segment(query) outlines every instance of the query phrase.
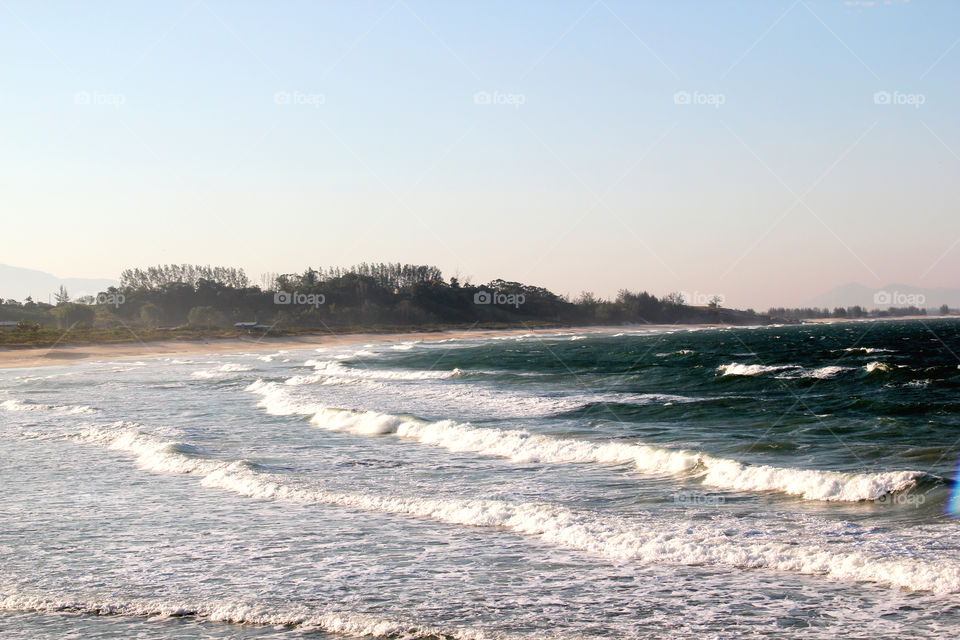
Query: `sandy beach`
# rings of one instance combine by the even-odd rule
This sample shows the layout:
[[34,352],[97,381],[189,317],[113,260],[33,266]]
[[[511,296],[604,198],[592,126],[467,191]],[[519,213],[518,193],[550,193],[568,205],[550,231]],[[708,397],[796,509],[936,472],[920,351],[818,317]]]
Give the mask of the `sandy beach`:
[[[244,352],[271,350],[290,350],[364,343],[426,341],[530,334],[589,333],[612,331],[626,327],[572,327],[540,329],[500,329],[456,330],[432,332],[375,333],[330,334],[258,339],[254,338],[212,339],[205,341],[176,341],[136,342],[112,344],[67,345],[50,348],[0,348],[0,369],[64,365],[68,363],[89,360],[104,360]],[[628,328],[632,330],[660,330],[678,327],[670,325],[638,325]]]

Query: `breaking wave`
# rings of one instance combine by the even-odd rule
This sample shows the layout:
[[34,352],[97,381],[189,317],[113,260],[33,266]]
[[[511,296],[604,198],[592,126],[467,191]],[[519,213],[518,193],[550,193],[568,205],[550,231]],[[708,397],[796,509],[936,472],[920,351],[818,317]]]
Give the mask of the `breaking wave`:
[[389,380],[420,380],[454,378],[459,377],[464,374],[459,368],[448,371],[410,370],[399,370],[357,367],[348,367],[335,360],[319,360],[311,359],[304,362],[306,366],[313,367],[319,377],[330,378]]
[[257,405],[274,415],[309,415],[312,424],[325,429],[364,435],[391,434],[455,452],[469,452],[499,457],[522,463],[568,463],[631,464],[639,472],[652,475],[689,474],[699,478],[704,484],[722,489],[746,491],[775,491],[809,500],[854,502],[880,499],[884,495],[913,488],[920,479],[932,477],[917,471],[901,471],[874,473],[852,473],[775,467],[767,465],[751,465],[694,451],[620,442],[601,443],[584,440],[552,437],[519,430],[480,428],[450,420],[431,422],[412,417],[299,403],[288,395],[281,385],[257,380],[246,389],[262,397]]
[[460,640],[482,640],[489,636],[478,630],[469,629],[447,630],[356,613],[316,612],[304,607],[295,606],[280,610],[256,603],[229,601],[216,601],[192,603],[159,600],[117,599],[85,599],[66,596],[28,595],[4,588],[0,593],[0,610],[45,613],[67,613],[103,616],[120,616],[146,618],[153,620],[167,618],[195,618],[211,622],[273,626],[298,627],[308,630],[317,630],[356,637],[401,638],[424,638]]
[[295,478],[266,471],[261,465],[245,460],[219,460],[204,455],[201,449],[188,443],[170,441],[136,430],[107,431],[95,428],[68,437],[135,454],[140,468],[156,472],[197,474],[203,487],[226,490],[251,498],[323,505],[432,520],[452,525],[504,529],[564,548],[590,553],[612,560],[681,565],[715,565],[821,575],[840,580],[865,581],[913,590],[952,593],[960,591],[960,567],[948,563],[873,555],[856,549],[828,551],[817,545],[799,546],[773,538],[762,541],[741,542],[725,534],[726,528],[707,522],[685,522],[683,527],[664,527],[662,522],[640,513],[633,519],[573,511],[557,505],[477,499],[421,498],[412,496],[333,492]]
[[892,371],[894,367],[887,363],[879,361],[873,361],[868,363],[864,366],[864,370],[869,374],[877,372],[888,372]]
[[0,402],[0,407],[8,411],[19,412],[48,411],[54,411],[69,414],[85,414],[92,413],[96,410],[88,406],[70,405],[55,405],[27,402],[14,399]]
[[194,378],[208,379],[222,376],[226,374],[251,371],[252,367],[246,365],[242,365],[229,363],[213,369],[196,371],[191,374]]
[[784,365],[772,366],[757,364],[750,364],[750,365],[734,362],[721,365],[716,369],[724,376],[755,376],[767,373],[803,369],[798,365]]

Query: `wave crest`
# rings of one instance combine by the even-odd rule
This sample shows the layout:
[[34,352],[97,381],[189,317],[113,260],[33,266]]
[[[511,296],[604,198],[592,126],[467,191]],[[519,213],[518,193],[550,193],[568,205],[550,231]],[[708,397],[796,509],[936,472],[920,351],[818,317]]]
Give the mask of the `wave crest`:
[[803,368],[798,365],[783,365],[771,366],[759,364],[750,364],[750,365],[733,362],[718,366],[717,369],[723,376],[755,376],[767,373],[799,369]]
[[705,484],[722,489],[746,491],[776,491],[808,500],[853,502],[875,500],[887,494],[911,488],[926,474],[916,471],[869,473],[853,473],[776,467],[765,465],[751,465],[701,452],[642,444],[615,442],[604,443],[534,434],[527,431],[477,427],[449,420],[431,422],[412,417],[330,407],[318,404],[301,404],[290,398],[280,385],[258,381],[246,389],[262,396],[257,405],[274,415],[309,415],[312,424],[325,429],[365,435],[395,435],[456,452],[469,452],[504,458],[521,463],[567,463],[632,464],[636,471],[650,475],[694,474]]
[[103,616],[121,616],[156,619],[193,617],[212,622],[273,626],[300,627],[356,637],[401,638],[432,638],[466,640],[481,640],[488,637],[477,629],[443,630],[414,623],[387,619],[349,612],[314,612],[304,607],[291,607],[286,610],[279,610],[255,603],[231,601],[214,601],[195,604],[158,600],[97,600],[22,594],[5,589],[0,595],[0,610],[45,613],[70,613]]
[[[664,528],[662,522],[649,520],[649,516],[637,514],[638,521],[586,512],[575,512],[558,505],[510,502],[499,500],[434,498],[366,493],[340,493],[265,471],[264,467],[241,460],[198,460],[187,452],[171,443],[142,432],[89,430],[85,440],[138,454],[138,464],[151,471],[200,474],[202,487],[222,489],[253,498],[344,507],[364,511],[427,519],[453,525],[506,529],[522,535],[536,537],[551,545],[596,554],[613,560],[682,565],[704,564],[748,568],[761,568],[827,576],[842,580],[866,581],[914,590],[952,593],[960,591],[960,566],[948,563],[874,556],[856,549],[827,550],[815,545],[803,547],[775,539],[741,542],[726,536],[724,527],[710,522],[689,523],[678,530]],[[174,610],[181,615],[197,615],[197,609]],[[107,613],[119,613],[124,608],[106,608]]]
[[13,399],[0,402],[0,407],[8,411],[19,412],[50,411],[55,411],[70,414],[82,414],[95,413],[94,409],[88,406],[68,405],[54,405],[28,402]]

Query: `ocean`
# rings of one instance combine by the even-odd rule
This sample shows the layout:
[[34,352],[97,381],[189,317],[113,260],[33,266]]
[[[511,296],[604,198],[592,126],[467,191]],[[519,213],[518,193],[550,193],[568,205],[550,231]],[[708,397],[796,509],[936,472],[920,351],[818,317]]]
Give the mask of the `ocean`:
[[960,520],[960,497],[952,496],[960,445],[960,320],[934,319],[742,328],[613,329],[598,333],[553,333],[100,362],[0,371],[0,632],[2,638],[720,638],[951,637],[960,632]]

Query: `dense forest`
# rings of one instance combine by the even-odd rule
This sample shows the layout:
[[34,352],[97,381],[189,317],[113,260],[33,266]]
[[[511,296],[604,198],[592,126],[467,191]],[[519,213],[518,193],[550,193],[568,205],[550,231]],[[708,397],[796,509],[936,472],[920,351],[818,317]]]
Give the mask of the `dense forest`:
[[759,324],[797,321],[806,318],[925,314],[924,310],[914,308],[869,312],[859,307],[833,309],[772,309],[766,314],[722,308],[717,299],[705,306],[689,306],[679,292],[659,298],[646,292],[620,291],[614,300],[604,300],[586,292],[572,300],[540,287],[498,279],[479,286],[453,278],[445,280],[437,267],[411,264],[366,263],[347,268],[312,269],[296,274],[270,274],[258,285],[252,284],[242,269],[191,265],[167,265],[123,271],[119,286],[74,301],[62,287],[53,305],[34,301],[0,300],[0,322],[15,323],[20,331],[36,331],[42,328],[108,329],[122,326],[166,330],[233,328],[238,323],[250,323],[243,329],[274,330],[335,328],[341,330],[484,325],[611,325],[631,323],[696,323]]
[[703,307],[687,306],[679,293],[659,298],[645,292],[621,291],[615,300],[602,300],[586,292],[573,301],[540,287],[498,279],[483,285],[444,279],[439,269],[427,265],[364,263],[350,268],[307,269],[303,273],[272,275],[258,286],[251,283],[242,269],[189,265],[167,265],[123,271],[119,284],[95,296],[72,300],[68,291],[61,290],[54,305],[39,302],[4,300],[0,306],[0,320],[47,327],[110,327],[120,325],[157,328],[196,327],[231,327],[240,322],[281,328],[362,327],[398,327],[483,324],[598,324],[708,322],[745,323],[769,322],[769,318],[753,313],[723,309],[717,303]]

